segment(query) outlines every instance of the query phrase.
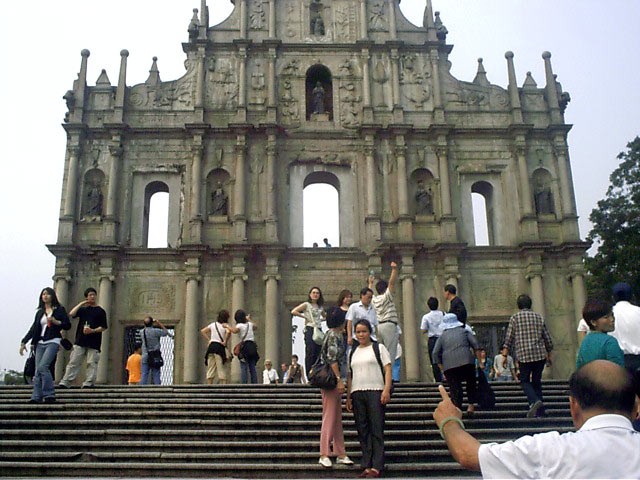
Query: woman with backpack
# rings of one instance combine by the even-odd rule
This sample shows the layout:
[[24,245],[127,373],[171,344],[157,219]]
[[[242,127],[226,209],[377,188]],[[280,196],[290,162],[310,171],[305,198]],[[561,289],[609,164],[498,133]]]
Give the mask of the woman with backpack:
[[241,380],[243,384],[247,384],[250,377],[250,383],[254,384],[258,384],[256,365],[260,357],[257,350],[254,332],[258,327],[251,319],[251,316],[243,310],[237,310],[234,315],[236,323],[236,327],[228,327],[229,331],[235,334],[240,338],[239,358],[241,365]]
[[380,476],[384,466],[384,426],[385,406],[390,402],[392,383],[392,363],[388,352],[384,345],[371,340],[372,326],[367,320],[358,320],[355,325],[355,334],[359,345],[351,351],[349,361],[349,373],[347,387],[346,409],[353,412],[358,436],[362,451],[361,466],[364,471],[360,474],[360,478],[376,478]]

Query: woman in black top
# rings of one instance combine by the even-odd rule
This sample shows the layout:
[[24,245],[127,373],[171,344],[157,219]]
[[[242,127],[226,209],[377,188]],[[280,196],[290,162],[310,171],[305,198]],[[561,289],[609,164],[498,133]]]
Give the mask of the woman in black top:
[[56,401],[55,397],[54,380],[49,367],[55,359],[62,339],[60,330],[68,330],[72,327],[66,311],[59,302],[55,292],[52,288],[46,287],[41,292],[35,318],[29,331],[22,340],[19,352],[22,356],[27,342],[31,340],[32,348],[35,348],[36,356],[36,368],[33,380],[33,390],[30,402],[35,403],[43,402],[52,404]]
[[345,347],[345,350],[340,362],[340,374],[344,381],[347,377],[347,341],[350,333],[347,330],[346,314],[353,299],[353,294],[349,289],[344,289],[339,294],[336,306],[340,308],[335,310],[335,315],[344,322],[342,336]]

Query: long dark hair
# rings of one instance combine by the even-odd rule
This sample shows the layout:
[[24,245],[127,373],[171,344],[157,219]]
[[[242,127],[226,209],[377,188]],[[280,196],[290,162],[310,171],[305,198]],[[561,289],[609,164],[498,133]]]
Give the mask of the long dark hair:
[[313,287],[309,290],[308,297],[308,302],[311,303],[312,301],[310,295],[313,290],[316,289],[319,291],[319,297],[317,301],[317,303],[319,307],[323,305],[324,304],[324,300],[322,292],[320,288],[318,287]]
[[38,304],[38,309],[43,309],[44,311],[45,306],[44,302],[42,299],[42,295],[45,291],[49,293],[49,294],[52,298],[51,300],[51,304],[52,308],[56,308],[61,305],[60,304],[58,299],[56,293],[53,288],[49,287],[44,287],[39,295]]

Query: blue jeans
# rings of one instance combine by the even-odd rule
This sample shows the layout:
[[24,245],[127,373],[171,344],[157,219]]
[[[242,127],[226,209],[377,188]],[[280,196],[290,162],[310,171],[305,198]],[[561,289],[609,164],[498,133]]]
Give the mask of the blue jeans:
[[248,384],[248,378],[250,375],[251,383],[254,384],[258,383],[257,377],[256,366],[256,361],[240,361],[241,369],[241,380],[243,384]]
[[392,368],[392,377],[393,381],[398,382],[400,381],[401,363],[401,359],[399,356],[394,362]]
[[161,385],[160,368],[150,368],[147,362],[147,357],[143,357],[141,363],[141,380],[140,384],[145,385],[149,384],[149,377],[151,377],[152,383],[156,385]]
[[33,379],[33,390],[31,400],[40,401],[44,398],[55,398],[54,380],[50,370],[50,366],[56,357],[57,353],[59,349],[59,345],[55,343],[44,344],[38,343],[36,347],[36,370]]
[[537,401],[543,401],[541,378],[543,370],[545,366],[546,361],[544,358],[543,360],[531,362],[520,362],[520,379],[521,387],[528,399],[529,406],[531,406]]

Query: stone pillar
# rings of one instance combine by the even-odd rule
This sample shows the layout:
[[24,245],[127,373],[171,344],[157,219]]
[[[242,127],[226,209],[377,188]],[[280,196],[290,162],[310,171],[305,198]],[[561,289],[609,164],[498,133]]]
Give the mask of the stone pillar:
[[448,149],[446,146],[439,146],[436,148],[436,152],[439,162],[440,186],[441,191],[442,213],[443,216],[450,216],[452,212],[451,196],[449,174],[448,161],[447,157]]
[[82,123],[83,119],[86,85],[88,58],[90,54],[89,50],[84,49],[80,52],[82,57],[80,70],[77,82],[73,84],[77,87],[74,90],[75,103],[72,116],[71,114],[72,123]]
[[278,283],[280,279],[278,272],[278,257],[268,257],[266,261],[266,269],[267,273],[263,278],[265,282],[265,319],[264,323],[265,333],[265,358],[271,360],[274,365],[280,365],[279,346],[281,339],[279,328],[279,302]]
[[[68,311],[72,308],[69,305],[69,285],[71,278],[70,276],[56,275],[54,278],[54,288],[57,297],[61,305],[63,305]],[[66,361],[66,351],[62,348],[60,348],[57,355],[55,374],[55,381],[57,382],[61,380],[65,373]],[[73,342],[75,331],[71,330],[64,332],[63,330],[63,336]]]
[[572,285],[573,300],[576,323],[582,318],[582,310],[586,302],[586,292],[584,279],[584,275],[582,271],[582,266],[575,268],[571,267],[573,271],[570,274],[570,278]]
[[442,105],[441,86],[439,71],[439,56],[437,48],[432,48],[430,54],[431,66],[432,70],[433,88],[434,110],[434,122],[441,124],[445,123],[444,112]]
[[558,172],[560,181],[562,206],[564,216],[571,216],[575,214],[573,207],[572,194],[572,190],[570,182],[570,177],[568,163],[568,150],[566,145],[556,143],[554,146],[554,151],[558,165]]
[[[246,76],[247,56],[247,52],[246,47],[242,46],[239,50],[238,54],[239,66],[239,79],[238,106],[241,108],[246,109],[247,87]],[[244,5],[244,1],[242,1],[242,5]]]
[[[232,302],[231,316],[233,317],[237,309],[245,309],[245,282],[248,278],[245,273],[245,261],[243,257],[233,257],[232,278]],[[238,359],[233,359],[231,366],[231,383],[240,383],[241,373],[240,364]],[[240,340],[237,335],[233,335],[231,349],[233,350]]]
[[396,139],[395,151],[397,163],[397,178],[398,200],[398,210],[400,216],[409,216],[408,192],[406,158],[406,152],[407,148],[404,142],[404,137],[399,135]]
[[517,159],[522,196],[522,207],[524,215],[530,215],[533,213],[532,202],[532,196],[526,158],[526,145],[521,143],[517,143],[514,149],[514,152]]
[[400,95],[399,72],[399,57],[397,48],[391,49],[391,58],[392,88],[393,108],[400,107]]
[[546,317],[546,314],[544,298],[543,277],[541,271],[541,265],[539,270],[534,270],[527,276],[530,282],[531,290],[531,296],[533,303],[533,310],[538,313],[544,317]]
[[505,58],[507,59],[508,71],[508,80],[509,78],[508,88],[512,112],[512,120],[514,124],[523,124],[523,119],[521,105],[514,64],[513,60],[514,56],[513,52],[509,51],[505,53]]
[[78,162],[81,149],[79,144],[73,144],[68,146],[69,158],[69,163],[67,180],[66,185],[65,199],[63,212],[65,217],[75,220],[76,204],[78,177]]
[[269,24],[268,22],[269,35],[268,33],[269,38],[276,38],[276,9],[275,0],[269,0]]
[[275,48],[270,48],[268,56],[268,68],[267,91],[267,106],[270,107],[275,108],[277,104],[276,95],[276,61],[277,57],[276,53]]
[[364,108],[371,108],[371,100],[370,77],[370,71],[369,64],[370,60],[369,49],[362,50],[363,77],[363,104]]
[[237,241],[246,241],[246,171],[246,155],[247,147],[245,142],[247,138],[243,135],[238,135],[235,147],[236,155],[234,194],[234,215],[233,219],[234,231],[234,236]]
[[199,383],[198,374],[199,348],[199,307],[200,303],[199,294],[199,283],[201,279],[197,273],[199,270],[199,259],[188,259],[187,264],[188,276],[186,282],[186,295],[185,314],[184,337],[183,383],[194,384]]
[[194,112],[195,116],[194,121],[197,123],[204,121],[204,110],[206,90],[205,83],[205,49],[202,45],[198,50],[196,83],[195,88],[195,93]]
[[360,36],[361,40],[366,40],[368,37],[368,27],[367,23],[368,23],[366,7],[366,0],[360,0]]
[[240,4],[240,38],[245,39],[247,38],[247,13],[246,0],[239,0]]
[[377,207],[376,171],[375,160],[375,148],[373,136],[367,136],[367,144],[365,147],[367,183],[367,216],[378,216]]
[[104,275],[100,277],[98,300],[99,305],[105,310],[109,327],[102,335],[101,350],[96,381],[97,384],[105,384],[109,383],[110,345],[111,330],[114,326],[115,322],[111,315],[112,293],[112,282],[116,279],[111,275]]
[[204,147],[200,136],[196,136],[194,139],[195,144],[192,147],[192,168],[191,189],[190,208],[191,212],[190,227],[190,242],[194,244],[201,243],[202,240],[201,233],[203,219],[202,210],[202,159],[204,151]]
[[551,56],[550,52],[546,51],[541,55],[544,60],[546,81],[545,94],[550,110],[550,118],[552,124],[559,124],[563,123],[562,115],[560,109],[555,76],[554,76],[550,60]]
[[404,318],[403,327],[404,349],[404,354],[406,373],[406,380],[409,382],[416,382],[420,381],[419,347],[419,335],[415,304],[413,256],[409,255],[403,255],[402,260],[402,273],[400,277],[402,285],[403,311]]
[[278,233],[277,193],[277,178],[276,174],[277,152],[277,136],[273,133],[268,134],[267,149],[267,207],[266,230],[266,237],[268,242],[277,243],[279,238]]
[[121,58],[118,86],[117,86],[114,110],[113,118],[113,122],[117,124],[123,123],[124,106],[126,89],[126,81],[127,59],[129,53],[125,48],[120,52]]
[[396,40],[397,38],[396,16],[395,13],[395,0],[391,0],[388,2],[389,12],[389,32],[391,40]]
[[117,244],[118,209],[118,194],[120,165],[124,150],[121,144],[121,135],[115,135],[109,147],[110,158],[108,188],[105,218],[103,224],[103,242],[107,244]]

